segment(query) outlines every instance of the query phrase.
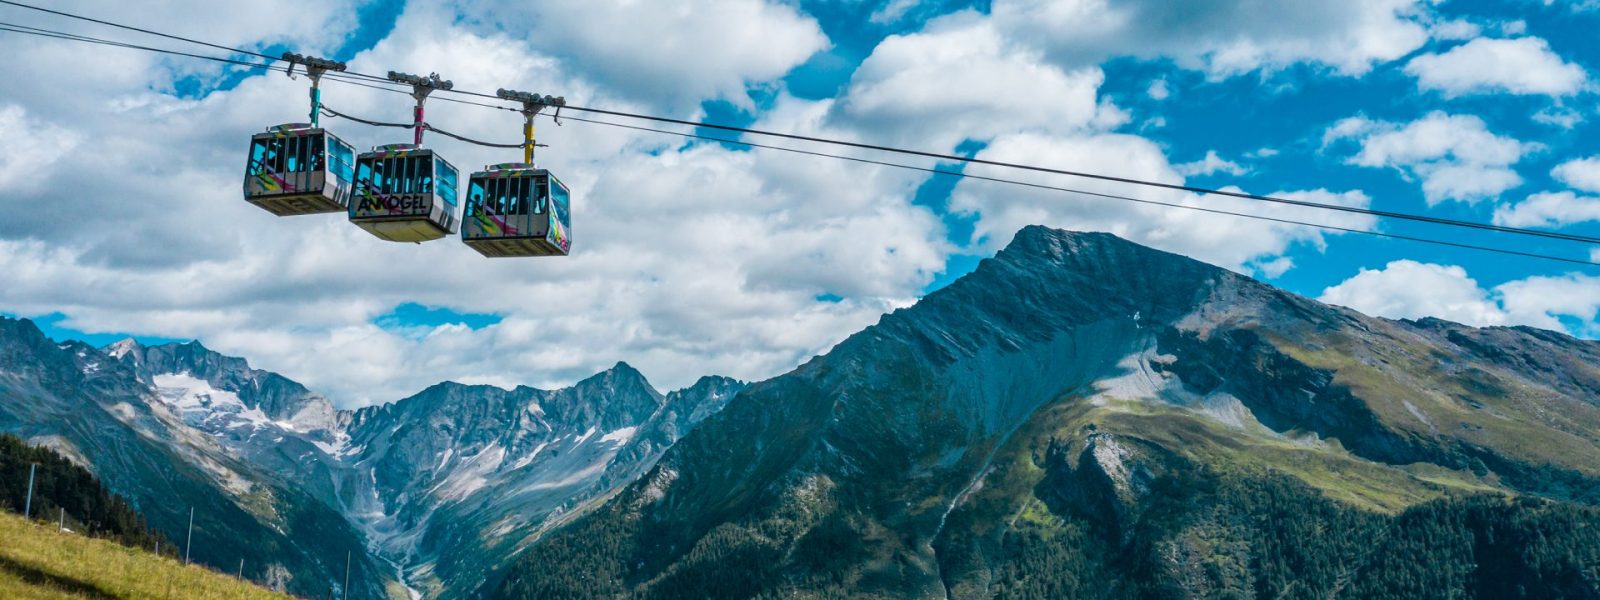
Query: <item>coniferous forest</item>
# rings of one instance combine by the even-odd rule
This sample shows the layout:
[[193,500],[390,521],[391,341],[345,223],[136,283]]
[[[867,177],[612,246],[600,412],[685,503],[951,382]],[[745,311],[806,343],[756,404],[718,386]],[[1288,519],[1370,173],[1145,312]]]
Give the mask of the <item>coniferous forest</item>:
[[88,471],[49,448],[28,445],[24,440],[9,434],[0,434],[0,508],[20,515],[26,509],[30,466],[36,465],[31,510],[33,519],[57,522],[63,513],[66,527],[87,535],[111,539],[132,547],[153,548],[159,542],[161,547],[170,546],[161,534],[149,528],[137,510],[121,497],[111,493]]

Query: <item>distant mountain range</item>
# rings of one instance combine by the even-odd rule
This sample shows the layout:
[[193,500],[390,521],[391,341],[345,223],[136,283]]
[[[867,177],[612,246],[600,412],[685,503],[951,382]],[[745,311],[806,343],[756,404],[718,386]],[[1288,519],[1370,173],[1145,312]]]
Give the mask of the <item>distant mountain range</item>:
[[157,528],[181,540],[190,505],[196,505],[196,559],[231,571],[243,557],[250,577],[304,596],[320,596],[341,583],[346,552],[354,554],[352,597],[407,597],[406,587],[432,598],[466,596],[560,516],[639,477],[680,436],[744,387],[732,378],[705,377],[687,389],[663,395],[625,363],[562,390],[513,389],[442,383],[395,403],[353,411],[336,410],[327,399],[280,375],[250,368],[244,360],[215,353],[196,343],[143,346],[129,339],[101,349],[48,340],[29,321],[0,319],[0,428],[70,455],[136,504]]
[[1600,343],[1529,328],[1475,328],[1435,320],[1391,321],[1321,304],[1228,271],[1114,238],[1031,227],[974,272],[784,375],[752,385],[710,376],[683,390],[662,395],[626,363],[556,392],[443,383],[391,404],[345,412],[293,381],[191,343],[147,347],[128,340],[103,349],[50,341],[26,320],[0,320],[0,429],[62,451],[135,503],[153,525],[178,540],[190,504],[197,507],[196,557],[229,570],[245,557],[247,575],[317,597],[342,578],[346,551],[354,555],[353,597],[511,597],[1258,598],[1477,597],[1600,598],[1600,347]]

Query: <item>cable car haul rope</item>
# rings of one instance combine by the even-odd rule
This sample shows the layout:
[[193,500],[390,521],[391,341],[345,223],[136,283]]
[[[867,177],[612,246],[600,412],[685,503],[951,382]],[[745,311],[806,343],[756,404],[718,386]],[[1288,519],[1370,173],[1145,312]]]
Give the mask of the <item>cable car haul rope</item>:
[[[0,31],[160,53],[286,73],[292,78],[297,67],[311,80],[309,123],[280,124],[252,136],[244,181],[244,199],[278,216],[345,212],[352,223],[384,240],[418,242],[459,234],[466,245],[487,256],[566,256],[571,249],[570,192],[553,173],[534,165],[536,116],[558,119],[564,110],[934,159],[943,162],[987,166],[1242,199],[1264,203],[1355,214],[1471,230],[1599,245],[1598,237],[1316,202],[925,151],[573,105],[563,98],[502,89],[492,95],[458,89],[435,74],[424,76],[390,72],[384,77],[349,71],[344,63],[286,52],[279,57],[7,0],[2,4],[202,46],[264,61],[194,54],[0,21]],[[801,149],[569,116],[572,121],[651,132],[1081,195],[1452,247],[1594,266],[1600,262],[1477,244],[1326,225],[1313,222],[1148,199]],[[519,113],[524,117],[522,143],[489,143],[435,127],[424,119],[425,102],[437,92],[518,103],[515,107],[445,96],[441,100]],[[385,122],[356,117],[321,104],[323,80],[410,95],[415,100],[412,123]],[[521,162],[490,165],[467,177],[464,205],[457,220],[459,177],[455,167],[421,143],[425,131],[484,147],[524,150]],[[320,127],[319,116],[330,116],[369,126],[413,129],[412,143],[388,144],[357,155],[351,146]]]

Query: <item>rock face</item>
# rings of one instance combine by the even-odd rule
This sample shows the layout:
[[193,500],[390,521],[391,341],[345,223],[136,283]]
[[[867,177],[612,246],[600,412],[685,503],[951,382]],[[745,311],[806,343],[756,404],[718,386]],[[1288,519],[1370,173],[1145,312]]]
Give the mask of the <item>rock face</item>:
[[[645,477],[532,548],[495,593],[509,597],[736,597],[850,594],[889,597],[1341,596],[1374,591],[1353,581],[1414,581],[1373,545],[1403,554],[1409,528],[1458,510],[1427,504],[1482,492],[1507,492],[1587,504],[1600,503],[1600,344],[1544,331],[1377,319],[1296,296],[1231,272],[1113,237],[1030,227],[974,273],[866,329],[787,375],[753,385],[672,447]],[[1543,521],[1516,516],[1545,506],[1519,505],[1481,510],[1523,524]],[[1471,574],[1478,557],[1453,555],[1440,559]],[[1575,589],[1600,594],[1593,574],[1569,579]],[[1550,592],[1549,575],[1525,570],[1503,575],[1527,577]],[[1600,539],[1583,538],[1580,555],[1600,557]],[[1284,571],[1318,567],[1294,589]],[[1463,522],[1449,527],[1470,538],[1489,526]],[[1578,519],[1600,524],[1594,512],[1561,504]],[[1553,562],[1575,574],[1587,568],[1571,557]]]
[[[257,527],[277,528],[282,547],[262,548],[259,579],[286,578],[292,591],[315,597],[342,573],[344,551],[353,551],[369,578],[361,582],[372,596],[403,595],[406,585],[430,597],[456,597],[474,589],[543,531],[543,526],[636,479],[677,439],[743,388],[741,381],[707,376],[690,388],[662,395],[636,369],[621,363],[572,387],[554,391],[441,383],[399,402],[352,411],[337,411],[327,399],[280,375],[250,368],[244,359],[220,355],[196,343],[145,346],[129,339],[99,350],[79,344],[54,344],[26,321],[0,320],[0,421],[0,428],[58,447],[101,475],[114,490],[132,496],[156,526],[179,540],[187,509],[167,505],[171,490],[180,485],[198,485],[215,506],[231,506],[240,522],[210,531],[216,540],[255,539]],[[299,514],[325,526],[312,535],[294,536],[282,513]],[[306,556],[307,566],[269,561],[286,546]],[[231,569],[237,558],[199,554],[210,563]],[[253,516],[254,526],[234,511]]]
[[545,523],[639,477],[669,446],[707,414],[717,410],[744,385],[731,379],[708,377],[687,389],[662,396],[635,368],[621,364],[562,390],[512,389],[442,383],[394,404],[358,410],[348,416],[348,441],[337,452],[339,472],[334,479],[339,503],[365,531],[378,553],[406,567],[409,579],[429,595],[455,596],[483,585],[489,575],[540,534]]

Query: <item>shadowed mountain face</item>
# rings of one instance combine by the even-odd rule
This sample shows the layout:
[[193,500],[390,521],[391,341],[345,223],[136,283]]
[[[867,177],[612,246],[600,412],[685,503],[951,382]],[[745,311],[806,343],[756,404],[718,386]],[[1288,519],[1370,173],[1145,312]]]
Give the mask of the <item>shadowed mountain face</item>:
[[[495,591],[507,597],[722,597],[859,595],[889,597],[1413,597],[1488,594],[1518,588],[1531,597],[1600,597],[1600,517],[1587,506],[1600,501],[1600,344],[1525,328],[1475,329],[1438,321],[1388,321],[1308,300],[1231,272],[1104,235],[1030,228],[975,272],[908,309],[899,310],[789,374],[751,386],[680,441],[639,481],[533,547]],[[1459,542],[1422,543],[1438,534]],[[1525,495],[1514,502],[1484,493]]]

